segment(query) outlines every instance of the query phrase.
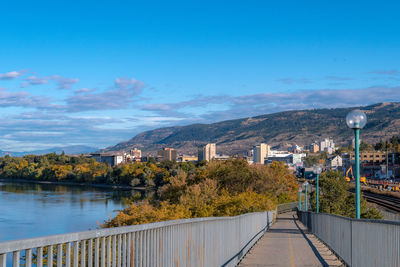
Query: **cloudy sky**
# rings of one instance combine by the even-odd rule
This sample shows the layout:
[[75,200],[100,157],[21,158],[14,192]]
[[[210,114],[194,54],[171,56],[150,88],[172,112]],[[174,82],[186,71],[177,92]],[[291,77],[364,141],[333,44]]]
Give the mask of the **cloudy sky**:
[[101,148],[126,140],[144,130],[173,125],[183,125],[196,122],[205,123],[257,115],[285,110],[365,105],[379,102],[400,101],[400,21],[398,17],[400,1],[270,1],[266,0],[216,1],[39,1],[8,1],[2,4],[0,11],[0,150],[25,151],[63,145],[88,145]]

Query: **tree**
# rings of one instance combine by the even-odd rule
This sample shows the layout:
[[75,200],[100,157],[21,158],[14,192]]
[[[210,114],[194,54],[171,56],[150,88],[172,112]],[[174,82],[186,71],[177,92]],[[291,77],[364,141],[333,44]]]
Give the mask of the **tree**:
[[[156,195],[148,198],[145,202],[133,204],[121,212],[114,218],[106,222],[103,226],[108,227],[144,223],[170,219],[189,218],[215,216],[234,216],[244,213],[270,210],[275,208],[276,204],[296,200],[297,194],[297,185],[294,177],[282,162],[274,162],[267,166],[250,165],[243,159],[231,159],[226,161],[211,161],[193,170],[181,169],[178,165],[176,174],[172,175],[174,167],[170,166],[171,176],[164,180],[164,185],[158,190]],[[162,169],[155,166],[146,164],[141,175],[146,175],[146,184],[154,179],[148,179],[147,168],[151,170],[158,175]],[[166,207],[176,211],[176,215],[166,212]]]
[[360,148],[359,146],[360,151],[369,151],[373,149],[373,147],[369,144],[365,142],[362,141],[360,144]]
[[[354,218],[355,216],[355,194],[349,192],[349,184],[339,172],[335,171],[328,171],[321,174],[319,179],[320,183],[319,187],[320,191],[319,206],[320,212],[334,214]],[[361,218],[380,219],[383,217],[376,208],[368,205],[365,199],[361,197],[361,203],[360,207]],[[314,190],[311,194],[310,200],[315,211],[316,205],[316,194]]]

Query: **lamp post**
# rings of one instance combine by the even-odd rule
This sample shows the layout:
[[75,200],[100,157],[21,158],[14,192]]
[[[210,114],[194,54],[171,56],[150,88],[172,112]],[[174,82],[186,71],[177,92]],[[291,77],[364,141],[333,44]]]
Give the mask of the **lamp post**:
[[360,170],[359,147],[359,134],[361,129],[366,125],[367,119],[366,114],[360,110],[352,110],[346,117],[346,122],[349,128],[353,129],[355,134],[355,176],[356,206],[356,219],[360,219]]
[[302,206],[301,195],[302,191],[301,186],[298,190],[299,194],[299,211],[302,211]]
[[308,207],[307,196],[307,187],[309,184],[306,180],[303,184],[305,188],[305,211],[308,211]]
[[316,166],[313,166],[313,171],[315,175],[316,173],[316,213],[319,213],[319,176],[322,171],[322,167],[318,165],[314,165]]

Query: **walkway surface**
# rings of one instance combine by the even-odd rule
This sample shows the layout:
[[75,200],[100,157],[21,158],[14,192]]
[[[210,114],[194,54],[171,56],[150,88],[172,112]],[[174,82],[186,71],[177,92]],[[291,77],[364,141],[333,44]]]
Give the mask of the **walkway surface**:
[[331,251],[313,235],[308,233],[303,224],[298,220],[294,212],[279,215],[275,224],[270,229],[254,246],[246,255],[238,266],[243,267],[278,266],[344,266]]

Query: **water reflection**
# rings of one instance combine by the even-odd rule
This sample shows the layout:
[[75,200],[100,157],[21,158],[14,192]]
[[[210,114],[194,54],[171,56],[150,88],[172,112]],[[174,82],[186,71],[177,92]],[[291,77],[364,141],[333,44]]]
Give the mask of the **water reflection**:
[[120,210],[127,206],[131,201],[145,197],[148,193],[132,190],[116,190],[109,188],[97,188],[93,187],[45,184],[2,182],[0,186],[0,241],[25,238],[93,229],[95,229],[109,217],[114,216],[118,210]]

